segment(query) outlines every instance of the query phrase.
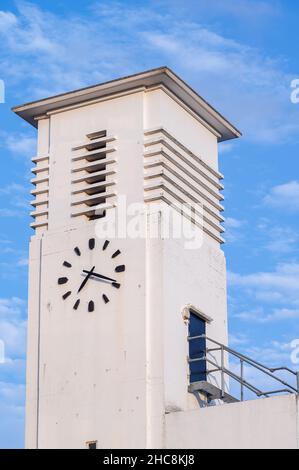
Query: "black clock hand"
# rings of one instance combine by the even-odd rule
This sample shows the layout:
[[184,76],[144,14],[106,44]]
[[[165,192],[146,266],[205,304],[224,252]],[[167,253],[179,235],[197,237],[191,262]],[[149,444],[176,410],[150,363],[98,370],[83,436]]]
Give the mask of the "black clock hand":
[[[102,275],[94,272],[91,272],[91,275],[99,278],[105,280],[112,282],[116,282],[116,280]],[[83,270],[84,273],[89,273],[89,271]]]
[[92,275],[95,268],[95,266],[89,271],[84,271],[86,274],[87,272],[87,274],[80,286],[78,290],[78,293],[82,290],[85,285],[90,277]]

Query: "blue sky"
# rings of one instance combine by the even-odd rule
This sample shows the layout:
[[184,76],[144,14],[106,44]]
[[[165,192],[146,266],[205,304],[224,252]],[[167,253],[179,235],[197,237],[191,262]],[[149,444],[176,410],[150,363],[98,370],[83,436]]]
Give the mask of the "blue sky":
[[35,153],[35,130],[9,111],[13,105],[167,64],[244,133],[241,140],[220,144],[220,169],[225,174],[226,238],[225,252],[227,257],[230,345],[264,362],[276,365],[290,364],[290,342],[299,337],[299,166],[298,162],[299,126],[299,104],[293,104],[290,99],[292,80],[299,77],[298,40],[299,3],[289,0],[232,0],[93,1],[79,0],[19,2],[0,0],[0,77],[6,84],[6,102],[0,105],[0,152],[2,164],[0,175],[0,336],[6,345],[6,362],[0,366],[0,447],[23,447],[27,273],[27,248],[30,235],[29,222],[30,159]]

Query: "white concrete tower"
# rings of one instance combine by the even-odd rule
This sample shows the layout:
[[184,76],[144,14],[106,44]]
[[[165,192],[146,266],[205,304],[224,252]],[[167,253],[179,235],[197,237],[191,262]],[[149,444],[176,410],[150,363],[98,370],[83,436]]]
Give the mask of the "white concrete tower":
[[[26,440],[26,448],[85,448],[91,443],[99,448],[140,448],[165,446],[165,414],[198,407],[198,403],[188,391],[189,382],[203,377],[204,369],[189,370],[188,355],[189,313],[193,314],[195,334],[197,328],[223,343],[227,343],[226,280],[225,258],[221,248],[221,177],[218,168],[217,143],[241,135],[232,125],[168,68],[164,67],[16,107],[15,112],[38,129],[38,150],[34,162],[32,227],[35,231],[30,244]],[[124,194],[128,204],[161,201],[165,206],[192,203],[202,207],[203,237],[201,247],[187,250],[183,238],[151,237],[99,237],[98,233]],[[152,211],[146,218],[147,227],[162,223],[163,213]]]

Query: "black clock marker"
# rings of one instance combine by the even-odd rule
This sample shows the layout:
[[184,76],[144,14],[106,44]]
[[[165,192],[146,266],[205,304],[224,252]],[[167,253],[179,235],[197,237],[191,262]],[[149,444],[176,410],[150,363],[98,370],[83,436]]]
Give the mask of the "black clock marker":
[[107,240],[104,242],[103,249],[102,247],[103,251],[106,250],[106,249],[108,246],[110,242]]
[[75,246],[74,251],[78,256],[81,256],[81,253],[79,248],[77,246],[76,248]]
[[120,272],[124,272],[125,270],[125,265],[120,265],[115,268],[115,272],[120,273]]
[[90,302],[89,300],[88,309],[89,312],[93,312],[94,310],[94,303],[92,300]]
[[105,304],[109,302],[109,299],[104,293],[102,297],[105,303]]
[[116,257],[121,253],[120,250],[118,250],[114,252],[111,257],[114,258]]
[[72,267],[71,263],[70,263],[66,261],[64,261],[63,264],[63,266],[70,268]]
[[77,299],[77,300],[74,305],[73,308],[74,310],[78,310],[77,309],[80,303],[80,299]]
[[71,291],[66,292],[63,296],[62,296],[64,300],[68,298],[71,294]]
[[89,239],[89,248],[90,250],[94,249],[95,245],[95,240],[96,239],[93,238]]
[[120,284],[115,282],[114,281],[111,285],[116,288],[119,289],[120,288]]
[[58,278],[58,284],[61,285],[62,285],[68,282],[68,278],[66,277],[62,277]]

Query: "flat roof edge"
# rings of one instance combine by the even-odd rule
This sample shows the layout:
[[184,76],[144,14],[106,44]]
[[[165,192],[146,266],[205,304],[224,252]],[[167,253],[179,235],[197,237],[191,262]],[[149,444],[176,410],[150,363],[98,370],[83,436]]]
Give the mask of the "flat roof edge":
[[161,67],[109,81],[99,84],[64,93],[47,98],[23,104],[12,108],[12,111],[21,117],[35,127],[37,127],[36,117],[47,114],[48,112],[60,109],[107,96],[124,91],[129,91],[142,86],[147,87],[162,84],[172,91],[179,98],[194,112],[218,131],[221,136],[220,141],[236,138],[241,136],[241,132],[236,128],[175,73],[166,66]]

